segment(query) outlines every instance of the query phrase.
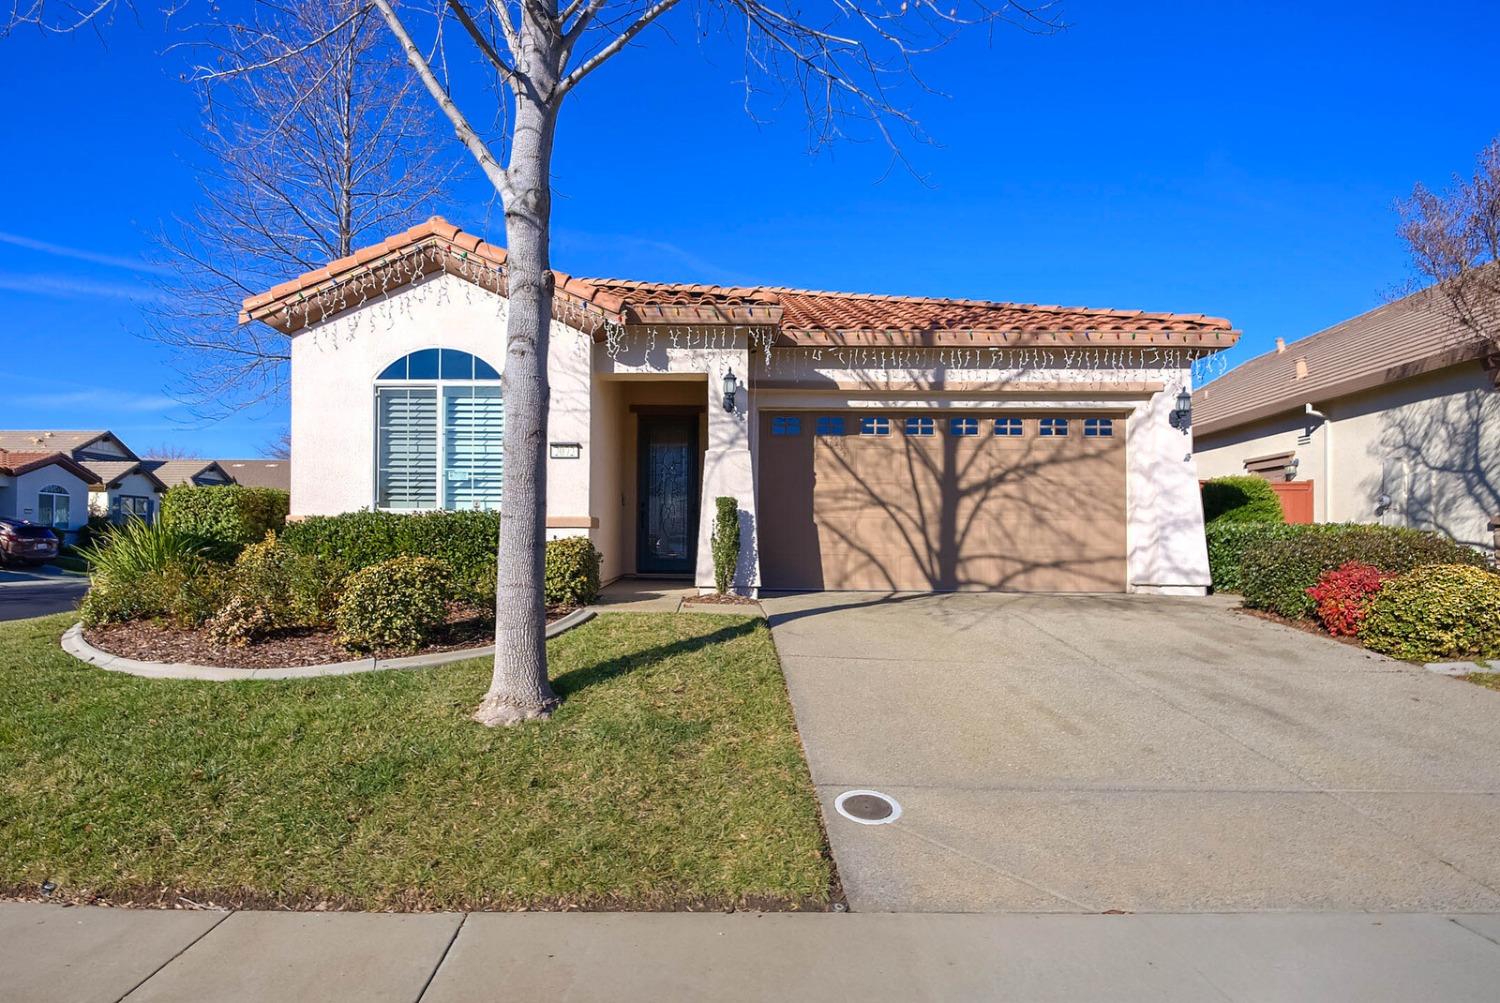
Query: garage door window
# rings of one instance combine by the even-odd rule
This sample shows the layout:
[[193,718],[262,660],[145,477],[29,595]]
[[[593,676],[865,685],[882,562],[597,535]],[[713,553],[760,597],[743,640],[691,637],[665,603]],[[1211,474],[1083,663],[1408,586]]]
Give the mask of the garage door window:
[[950,419],[950,434],[957,437],[964,437],[977,436],[979,432],[979,419],[974,417],[956,417]]
[[1005,417],[995,419],[995,435],[1006,437],[1020,437],[1023,433],[1023,426],[1022,419],[1018,417]]
[[1111,437],[1113,433],[1113,420],[1106,418],[1087,418],[1084,423],[1084,436],[1089,437]]
[[1068,420],[1064,418],[1049,417],[1040,419],[1040,436],[1045,437],[1064,437],[1068,435]]
[[933,436],[935,424],[933,417],[910,417],[905,419],[904,428],[905,434],[909,436]]
[[772,436],[797,436],[801,434],[801,421],[799,416],[775,416],[772,421]]
[[879,416],[868,416],[860,418],[860,435],[887,436],[890,432],[890,422],[887,417]]
[[841,436],[845,434],[845,424],[843,416],[830,416],[824,415],[818,417],[816,421],[815,433],[819,436]]

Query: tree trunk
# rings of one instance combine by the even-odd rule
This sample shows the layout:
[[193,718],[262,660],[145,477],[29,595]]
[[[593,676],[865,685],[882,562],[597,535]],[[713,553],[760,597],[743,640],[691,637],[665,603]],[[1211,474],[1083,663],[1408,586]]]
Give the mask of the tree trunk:
[[[550,266],[550,167],[556,110],[524,93],[517,98],[514,138],[508,171],[512,194],[505,206],[507,242],[507,338],[502,387],[505,412],[504,485],[498,556],[494,669],[490,689],[473,717],[489,727],[549,716],[559,701],[548,681],[545,643],[544,568],[547,439],[549,396],[547,362],[554,279]],[[532,70],[557,64],[542,53],[533,52]],[[550,93],[547,81],[541,81],[540,94]]]

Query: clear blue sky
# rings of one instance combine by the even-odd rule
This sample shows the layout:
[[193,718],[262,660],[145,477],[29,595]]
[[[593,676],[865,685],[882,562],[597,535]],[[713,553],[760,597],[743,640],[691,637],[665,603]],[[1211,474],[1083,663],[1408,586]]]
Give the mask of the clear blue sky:
[[[1408,275],[1390,204],[1417,180],[1440,185],[1500,130],[1500,82],[1490,65],[1500,30],[1500,6],[1492,2],[1369,3],[1126,3],[1074,0],[1066,6],[1071,29],[1052,38],[1007,31],[952,47],[926,62],[928,80],[949,97],[910,94],[936,145],[909,148],[927,185],[896,169],[878,144],[851,144],[811,157],[794,102],[757,125],[742,112],[741,66],[732,39],[695,43],[686,11],[671,23],[675,40],[657,34],[590,80],[566,109],[556,157],[555,265],[574,274],[733,282],[1210,313],[1230,317],[1245,333],[1236,361],[1370,308]],[[169,396],[173,377],[160,348],[140,338],[146,236],[165,218],[189,208],[197,103],[151,17],[111,29],[106,47],[92,37],[0,39],[6,156],[0,162],[0,324],[0,427],[110,427],[139,448],[170,442],[206,455],[253,454],[286,424],[285,412],[249,413],[211,425],[195,424]],[[500,237],[498,216],[483,185],[469,182],[443,211],[453,222]]]

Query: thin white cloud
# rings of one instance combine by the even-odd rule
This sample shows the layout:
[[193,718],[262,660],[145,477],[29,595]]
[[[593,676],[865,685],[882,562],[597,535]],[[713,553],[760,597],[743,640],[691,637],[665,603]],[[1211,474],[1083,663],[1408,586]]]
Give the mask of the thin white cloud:
[[[645,237],[603,234],[568,228],[553,230],[558,243],[576,250],[593,252],[608,251],[612,257],[628,259],[628,263],[637,264],[644,259],[665,262],[668,266],[661,274],[635,277],[671,281],[692,280],[729,285],[756,285],[755,279],[701,257],[689,250],[673,243]],[[680,275],[680,269],[687,269],[688,275]]]
[[141,301],[164,299],[163,291],[148,283],[135,284],[103,281],[60,275],[0,272],[0,290],[4,290],[28,294],[66,298],[114,298]]
[[178,405],[172,397],[157,393],[144,393],[101,387],[93,387],[56,393],[17,395],[10,400],[18,407],[40,409],[65,409],[91,412],[138,413],[163,413]]
[[0,242],[50,255],[71,258],[111,267],[152,274],[168,274],[171,269],[136,258],[118,256],[70,246],[56,244],[16,234],[0,231]]

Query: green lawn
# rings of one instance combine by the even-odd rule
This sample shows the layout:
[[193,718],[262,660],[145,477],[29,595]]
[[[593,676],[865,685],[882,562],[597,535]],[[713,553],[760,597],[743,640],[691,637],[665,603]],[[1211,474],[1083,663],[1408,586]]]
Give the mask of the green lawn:
[[719,614],[615,615],[601,616],[549,643],[554,681],[565,702],[552,721],[490,732],[467,718],[488,684],[488,662],[476,661],[429,669],[291,682],[212,683],[147,680],[84,667],[56,647],[69,615],[0,624],[0,894],[31,894],[47,878],[59,884],[54,897],[171,904],[180,896],[201,903],[378,909],[763,907],[818,908],[829,902],[831,873],[815,801],[769,631],[760,620]]

